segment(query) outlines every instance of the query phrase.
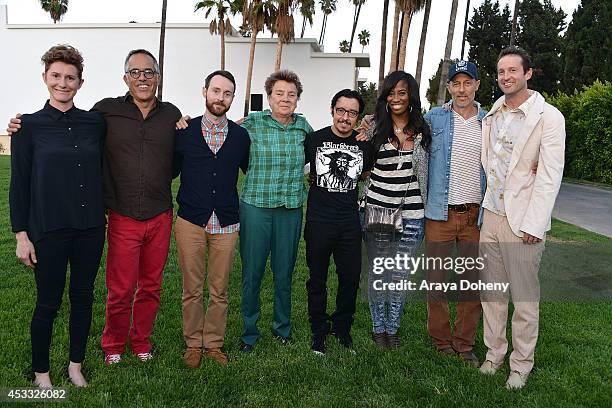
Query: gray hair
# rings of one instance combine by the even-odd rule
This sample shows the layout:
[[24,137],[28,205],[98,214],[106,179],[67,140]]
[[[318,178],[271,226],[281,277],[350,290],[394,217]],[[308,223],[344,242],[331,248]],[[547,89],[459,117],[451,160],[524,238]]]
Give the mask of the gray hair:
[[136,54],[144,54],[150,57],[153,61],[154,69],[157,74],[161,73],[160,72],[159,64],[158,64],[157,60],[153,54],[147,50],[143,49],[136,49],[130,51],[127,56],[124,63],[124,73],[128,72],[129,66],[128,67],[128,62],[131,57]]

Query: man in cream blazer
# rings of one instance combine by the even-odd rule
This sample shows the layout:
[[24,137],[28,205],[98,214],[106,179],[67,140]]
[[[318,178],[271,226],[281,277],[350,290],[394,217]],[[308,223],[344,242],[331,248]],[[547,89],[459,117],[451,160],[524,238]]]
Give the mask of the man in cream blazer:
[[[497,64],[498,85],[504,94],[494,105],[483,121],[482,163],[487,179],[487,187],[482,206],[484,211],[480,236],[481,254],[485,261],[485,267],[481,273],[481,280],[488,282],[508,282],[514,305],[512,320],[512,340],[513,350],[510,356],[510,375],[506,384],[507,389],[523,387],[533,366],[534,354],[538,335],[539,313],[539,284],[538,273],[546,233],[550,228],[551,213],[561,184],[564,163],[565,119],[558,110],[547,103],[539,93],[528,89],[527,82],[532,76],[529,57],[525,51],[517,47],[508,47],[501,52]],[[481,293],[484,325],[484,342],[488,349],[485,361],[479,370],[485,374],[493,374],[502,366],[508,346],[506,333],[509,293],[490,291]],[[537,173],[531,170],[537,165]]]

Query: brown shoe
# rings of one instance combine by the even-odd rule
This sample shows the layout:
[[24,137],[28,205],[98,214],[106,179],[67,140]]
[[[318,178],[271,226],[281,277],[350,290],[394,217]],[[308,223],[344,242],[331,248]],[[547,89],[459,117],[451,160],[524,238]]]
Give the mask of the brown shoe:
[[399,336],[396,332],[396,334],[387,334],[387,339],[388,347],[392,349],[396,349],[400,347],[401,345],[401,341]]
[[220,348],[206,348],[205,351],[205,356],[214,360],[218,363],[224,366],[228,365],[228,359],[227,355],[222,352]]
[[456,355],[455,351],[450,347],[448,347],[446,348],[438,349],[438,352],[445,355]]
[[458,354],[464,361],[473,366],[476,368],[480,368],[480,364],[478,359],[472,350],[468,351],[459,353]]
[[191,368],[197,368],[200,366],[201,358],[201,349],[199,348],[193,348],[189,347],[189,349],[188,347],[184,353],[183,358],[183,359],[186,365]]
[[385,349],[389,348],[388,345],[387,339],[387,335],[384,331],[383,333],[374,333],[372,334],[372,338],[376,345],[381,348]]

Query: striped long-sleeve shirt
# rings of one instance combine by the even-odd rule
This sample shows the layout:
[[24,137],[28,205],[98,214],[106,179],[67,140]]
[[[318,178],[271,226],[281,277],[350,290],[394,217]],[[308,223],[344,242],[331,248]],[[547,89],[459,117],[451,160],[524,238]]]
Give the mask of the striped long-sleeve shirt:
[[399,151],[389,143],[381,145],[376,162],[370,176],[370,183],[368,187],[367,198],[368,203],[389,208],[397,208],[403,202],[402,218],[418,219],[424,217],[424,207],[418,180],[413,168],[413,151]]

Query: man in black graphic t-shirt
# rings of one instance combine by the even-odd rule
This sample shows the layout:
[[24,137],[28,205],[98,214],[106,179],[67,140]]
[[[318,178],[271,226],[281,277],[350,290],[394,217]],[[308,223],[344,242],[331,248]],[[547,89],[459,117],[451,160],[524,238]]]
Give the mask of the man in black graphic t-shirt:
[[[305,141],[305,158],[310,167],[314,182],[309,191],[304,235],[306,243],[306,258],[311,277],[307,282],[309,320],[313,336],[312,350],[318,354],[325,354],[325,339],[328,333],[334,334],[343,346],[352,350],[352,340],[350,334],[354,314],[361,267],[361,233],[358,212],[358,181],[364,172],[368,172],[372,164],[373,151],[370,142],[359,142],[354,138],[357,134],[353,129],[365,106],[361,96],[355,91],[344,89],[332,98],[331,109],[333,124],[308,135]],[[327,298],[327,280],[330,258],[333,254],[339,283],[336,299],[336,310],[331,316],[326,312]]]

